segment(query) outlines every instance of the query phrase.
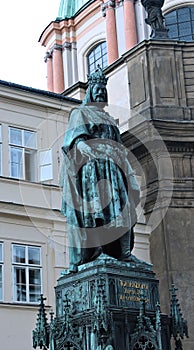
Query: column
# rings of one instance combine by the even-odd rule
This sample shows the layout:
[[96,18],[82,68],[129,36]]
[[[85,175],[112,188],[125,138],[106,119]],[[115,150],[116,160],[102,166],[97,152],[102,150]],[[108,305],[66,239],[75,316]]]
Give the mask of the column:
[[48,91],[53,92],[53,73],[52,58],[52,54],[49,52],[46,53],[45,61],[47,64],[47,87]]
[[63,66],[62,53],[62,49],[61,45],[55,45],[53,49],[53,89],[55,93],[62,93],[64,90],[64,79]]
[[104,4],[104,14],[106,17],[106,28],[107,42],[108,60],[108,64],[110,64],[116,60],[117,58],[118,60],[118,50],[117,35],[116,28],[115,9],[115,1],[111,0]]
[[73,79],[73,83],[76,83],[78,80],[78,69],[77,54],[77,46],[76,42],[72,42],[72,69]]
[[134,0],[124,0],[124,20],[125,32],[126,50],[128,50],[130,49],[137,44],[137,37],[136,22],[134,4]]
[[63,54],[62,52],[63,62],[64,77],[65,87],[67,88],[72,85],[73,81],[72,76],[72,59],[71,54],[72,48],[72,44],[68,42],[65,42],[63,45]]

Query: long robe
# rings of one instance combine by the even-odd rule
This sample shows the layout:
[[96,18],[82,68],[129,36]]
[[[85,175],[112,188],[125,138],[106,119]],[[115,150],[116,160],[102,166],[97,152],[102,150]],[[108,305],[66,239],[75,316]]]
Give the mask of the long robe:
[[[116,240],[115,232],[121,235],[131,229],[136,222],[136,213],[135,208],[139,201],[139,187],[127,157],[127,150],[122,144],[118,128],[113,118],[103,110],[99,109],[95,106],[82,106],[71,111],[67,130],[65,134],[63,147],[64,163],[61,180],[63,188],[62,213],[67,219],[69,241],[70,247],[76,247],[77,251],[84,247],[92,246],[95,242],[94,235],[96,238],[96,245],[103,245],[108,243],[111,239],[111,232],[113,233],[112,240]],[[80,141],[83,141],[90,146],[95,157],[87,157],[80,153],[77,146]],[[98,230],[100,225],[101,231]]]

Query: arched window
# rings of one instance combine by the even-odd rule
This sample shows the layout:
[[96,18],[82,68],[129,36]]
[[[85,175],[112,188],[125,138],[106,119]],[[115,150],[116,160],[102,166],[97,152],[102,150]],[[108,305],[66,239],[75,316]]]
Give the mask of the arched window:
[[106,42],[101,42],[101,43],[96,45],[96,46],[91,49],[87,56],[88,66],[88,73],[90,74],[96,70],[98,65],[98,64],[102,67],[100,68],[104,68],[108,65],[107,52],[107,47]]
[[166,27],[169,29],[169,36],[171,39],[175,39],[185,41],[193,41],[194,39],[194,6],[189,6],[191,7],[182,7],[170,12],[167,14],[165,16]]

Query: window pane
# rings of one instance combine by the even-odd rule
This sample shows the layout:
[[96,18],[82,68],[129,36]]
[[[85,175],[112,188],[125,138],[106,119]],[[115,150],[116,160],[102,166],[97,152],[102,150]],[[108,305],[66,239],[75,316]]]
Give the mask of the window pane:
[[188,21],[190,17],[189,8],[184,7],[186,8],[181,8],[177,11],[178,17],[178,21],[179,23],[182,22]]
[[97,55],[101,53],[101,44],[97,46],[94,51],[95,55]]
[[29,284],[32,285],[40,285],[41,283],[40,269],[29,269]]
[[106,43],[104,41],[101,46],[102,52],[106,52],[107,50]]
[[95,59],[94,56],[93,57],[89,57],[88,59],[89,63],[89,65],[93,64]]
[[96,62],[96,69],[98,65],[103,66],[101,64],[102,60],[100,59],[99,58]]
[[14,128],[10,128],[10,143],[13,144],[18,145],[22,145],[22,130],[20,129]]
[[103,57],[103,66],[107,66],[108,64],[107,57]]
[[165,21],[166,25],[173,24],[175,24],[177,22],[177,18],[176,11],[172,11],[172,12],[166,15],[165,17]]
[[38,301],[39,298],[41,293],[41,274],[39,269],[29,269],[29,299],[31,302],[35,302]]
[[40,159],[40,165],[47,165],[52,163],[52,150],[48,150],[44,151],[40,151],[39,153]]
[[28,262],[29,264],[40,265],[40,248],[28,247]]
[[100,58],[101,57],[101,53],[99,49],[95,54],[95,58],[96,60]]
[[36,148],[36,135],[35,133],[30,131],[24,130],[24,146],[30,148]]
[[24,246],[20,246],[14,245],[13,248],[13,262],[17,263],[21,263],[24,264],[25,262],[25,248]]
[[191,7],[190,11],[191,9],[191,17],[193,21],[194,19],[194,7]]
[[0,177],[2,174],[2,144],[0,144]]
[[42,166],[40,169],[40,181],[42,181],[51,180],[53,177],[52,169],[52,165],[44,165],[46,166]]
[[170,26],[169,27],[169,37],[172,38],[178,38],[178,26],[176,25],[172,25]]
[[26,273],[25,268],[15,267],[14,270],[14,300],[17,301],[21,301],[23,302],[27,300],[26,297]]
[[41,294],[41,286],[30,286],[29,289],[29,301],[32,302],[38,302]]
[[95,70],[95,65],[94,64],[90,64],[89,68],[89,72],[90,74],[94,72]]
[[47,150],[45,151],[40,151],[39,154],[40,172],[40,181],[43,181],[50,180],[53,178],[53,174],[52,157],[52,150]]
[[4,261],[3,260],[3,246],[1,242],[0,244],[0,262]]
[[94,61],[94,51],[92,51],[89,55],[90,59]]
[[190,35],[191,33],[191,28],[190,23],[186,23],[188,22],[184,23],[180,23],[179,26],[179,30],[180,36]]
[[2,265],[0,265],[0,299],[2,302],[3,297],[2,293],[3,294],[2,288],[3,290],[2,285],[3,281],[2,270]]
[[35,167],[35,158],[36,152],[32,150],[26,150],[26,148],[24,153],[25,165],[25,179],[29,181],[35,181],[35,172],[36,174]]
[[10,176],[12,177],[19,178],[23,178],[23,153],[22,149],[18,148],[11,147],[10,150]]

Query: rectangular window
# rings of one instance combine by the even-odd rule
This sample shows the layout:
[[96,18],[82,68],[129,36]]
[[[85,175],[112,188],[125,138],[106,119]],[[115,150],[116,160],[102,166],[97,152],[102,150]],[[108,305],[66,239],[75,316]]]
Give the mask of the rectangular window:
[[0,177],[2,174],[2,127],[0,124]]
[[21,129],[13,127],[9,127],[9,134],[10,156],[10,176],[14,178],[23,179],[30,181],[35,181],[36,175],[35,177],[36,170],[35,164],[37,149],[36,140],[37,136],[35,132]]
[[50,148],[49,150],[41,151],[39,153],[39,164],[40,168],[39,173],[40,181],[45,181],[52,180],[53,178],[53,174],[52,157],[52,151]]
[[4,300],[3,299],[3,245],[4,244],[0,243],[0,301]]
[[28,302],[37,303],[41,293],[42,293],[42,277],[41,254],[41,247],[27,246],[23,245],[13,244],[12,251],[13,276],[14,293],[14,301],[19,302]]

